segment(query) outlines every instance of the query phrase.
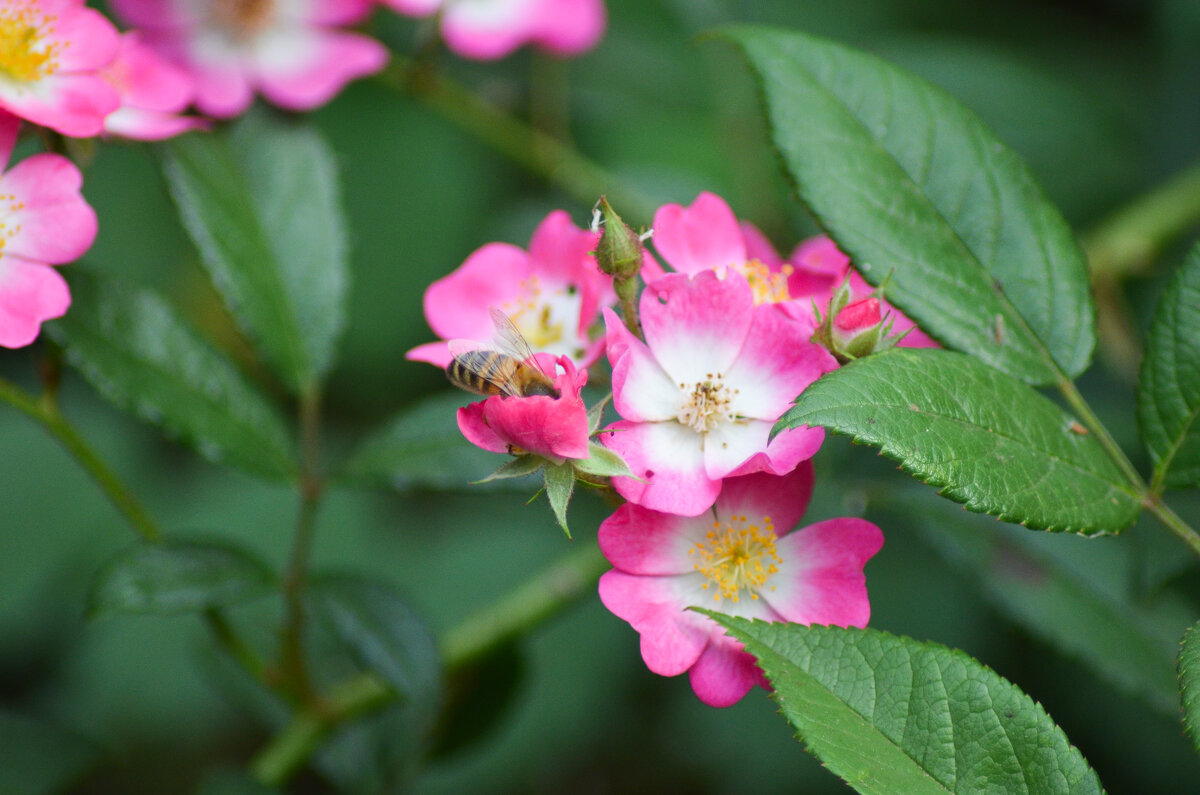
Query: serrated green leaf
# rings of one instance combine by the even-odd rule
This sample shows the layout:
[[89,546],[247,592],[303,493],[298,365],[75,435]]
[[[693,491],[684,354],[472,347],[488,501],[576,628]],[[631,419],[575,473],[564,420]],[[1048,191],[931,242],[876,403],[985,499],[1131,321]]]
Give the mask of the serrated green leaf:
[[0,710],[0,792],[27,795],[50,795],[74,790],[85,773],[101,759],[99,748],[73,732],[45,721],[6,710]]
[[164,299],[146,290],[77,271],[71,273],[72,306],[69,314],[47,326],[47,331],[65,348],[67,359],[109,400],[164,428],[169,435],[191,445],[210,460],[234,465],[270,478],[290,478],[297,471],[290,454],[292,444],[283,419],[275,407],[223,356],[186,323]]
[[400,793],[412,779],[426,753],[432,722],[438,713],[441,696],[441,676],[440,661],[434,641],[427,627],[390,585],[353,576],[321,576],[312,582],[309,596],[316,609],[354,658],[389,684],[400,695],[396,703],[341,726],[317,755],[317,765],[344,791],[356,793]]
[[332,630],[365,666],[388,682],[407,703],[418,703],[428,706],[437,700],[440,688],[440,663],[432,635],[419,617],[390,585],[348,575],[336,576],[327,575],[314,579],[310,586],[310,597],[318,612],[327,619]]
[[258,113],[245,116],[226,134],[180,136],[164,146],[164,171],[181,217],[217,287],[240,324],[277,375],[295,392],[315,384],[332,365],[336,343],[344,323],[344,306],[348,285],[346,236],[335,160],[331,151],[311,128]]
[[1175,662],[1179,631],[1198,615],[1187,600],[1168,590],[1139,597],[1132,592],[1141,536],[1149,534],[1133,532],[1103,542],[1025,532],[968,513],[947,503],[929,504],[928,495],[888,493],[881,504],[903,506],[907,515],[923,517],[916,525],[929,544],[962,569],[999,611],[1062,653],[1080,660],[1122,691],[1136,695],[1161,712],[1172,715],[1178,708]]
[[547,461],[544,469],[545,481],[545,489],[556,519],[568,538],[571,537],[567,522],[567,512],[568,504],[574,488],[575,480],[574,470],[570,463],[556,465]]
[[[476,398],[457,389],[428,397],[402,410],[366,439],[341,468],[338,480],[366,485],[384,485],[399,489],[417,488],[460,489],[486,479],[497,468],[497,454],[479,449],[463,437],[456,423],[456,410]],[[501,480],[488,482],[489,487],[512,488],[511,484]]]
[[270,590],[274,575],[265,565],[244,551],[229,546],[210,543],[171,542],[163,544],[138,546],[122,552],[103,567],[92,584],[88,602],[90,614],[135,613],[171,614],[197,611],[241,603],[260,596]]
[[1033,384],[1054,384],[1064,373],[1073,377],[1086,369],[1094,343],[1093,306],[1084,258],[1060,212],[1051,205],[1023,162],[996,138],[976,116],[945,92],[873,56],[797,32],[740,26],[725,32],[743,51],[759,82],[775,144],[802,200],[873,285],[886,281],[887,297],[942,343],[973,354],[988,363]]
[[1160,491],[1162,486],[1183,488],[1200,485],[1200,338],[1200,245],[1192,249],[1168,286],[1158,306],[1149,332],[1138,385],[1137,412],[1143,440],[1154,464],[1153,489]]
[[1200,751],[1200,621],[1186,629],[1181,642],[1178,659],[1178,673],[1183,712],[1184,724],[1198,751]]
[[1038,529],[1086,533],[1117,532],[1134,523],[1141,504],[1101,446],[1062,409],[1023,383],[964,354],[941,350],[898,348],[858,360],[826,375],[806,389],[776,425],[776,430],[804,425],[821,426],[879,448],[907,471],[938,489],[941,495],[965,505],[968,509]]
[[589,459],[574,459],[569,462],[577,470],[588,474],[605,477],[620,476],[637,477],[628,467],[620,455],[595,442],[589,442]]
[[963,652],[870,630],[764,623],[703,611],[727,628],[756,658],[774,688],[773,697],[806,746],[829,768],[861,793],[1026,793],[1103,792],[1096,774],[1041,707],[1012,684]]

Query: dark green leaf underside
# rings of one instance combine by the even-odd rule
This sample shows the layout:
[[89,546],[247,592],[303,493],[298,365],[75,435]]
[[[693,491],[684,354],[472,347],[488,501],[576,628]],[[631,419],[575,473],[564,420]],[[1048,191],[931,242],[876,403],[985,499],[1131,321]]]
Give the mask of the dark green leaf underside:
[[1187,628],[1181,643],[1178,659],[1178,671],[1182,702],[1184,724],[1198,751],[1200,751],[1200,621]]
[[1097,442],[1079,424],[1049,400],[1021,382],[966,355],[937,349],[896,349],[855,361],[829,374],[807,388],[776,426],[819,425],[877,447],[915,476],[940,489],[939,493],[973,510],[1038,529],[1092,533],[1121,531],[1137,518],[1141,504],[1124,484],[1122,475]]
[[273,405],[223,356],[177,315],[174,309],[160,297],[148,291],[76,271],[71,274],[72,310],[47,328],[65,348],[67,357],[107,399],[160,426],[210,459],[238,466],[268,477],[285,478],[294,474],[289,435],[283,420]]
[[872,284],[886,283],[887,297],[943,344],[969,353],[1032,384],[1053,384],[1061,371],[1072,377],[1086,369],[1094,343],[1093,310],[1084,258],[1063,218],[1047,199],[1023,162],[990,132],[977,116],[943,91],[873,56],[796,32],[754,27],[735,27],[725,33],[742,49],[760,85],[775,144],[802,200]]
[[1138,388],[1138,418],[1144,442],[1154,463],[1154,484],[1172,487],[1190,487],[1200,484],[1200,246],[1196,246],[1189,254],[1169,285],[1159,304],[1149,332]]
[[233,605],[261,596],[269,590],[274,576],[265,565],[241,550],[219,544],[174,542],[167,544],[137,546],[119,555],[107,564],[96,577],[89,596],[89,610],[94,615],[117,613],[141,613],[172,614]]
[[710,613],[747,647],[769,678],[781,710],[811,752],[858,791],[864,793],[1096,793],[1103,791],[1095,773],[1043,709],[1015,686],[961,652],[872,630],[764,623]]

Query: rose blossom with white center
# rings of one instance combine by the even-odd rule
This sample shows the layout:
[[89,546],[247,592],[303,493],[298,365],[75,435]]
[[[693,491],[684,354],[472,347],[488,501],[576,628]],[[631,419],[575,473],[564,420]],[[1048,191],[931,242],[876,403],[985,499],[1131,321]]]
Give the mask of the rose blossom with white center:
[[[43,153],[31,156],[0,174],[0,346],[14,348],[30,344],[37,338],[42,321],[62,316],[71,302],[66,283],[52,266],[78,259],[91,245],[97,233],[97,217],[80,193],[82,175],[70,160],[57,154]],[[0,170],[6,165],[16,141],[21,120],[0,110]]]
[[635,338],[611,310],[605,309],[608,357],[613,369],[614,408],[622,418],[600,434],[600,442],[621,455],[637,477],[613,477],[614,488],[627,500],[651,509],[692,517],[708,509],[719,492],[722,478],[762,471],[782,476],[815,453],[824,438],[822,429],[799,427],[768,438],[773,424],[806,386],[837,366],[828,351],[810,341],[813,324],[791,318],[768,304],[756,305],[751,288],[738,272],[730,270],[723,279],[710,269],[691,277],[673,273],[650,282],[641,297],[639,309],[646,342]]
[[882,547],[883,535],[875,524],[856,518],[830,519],[789,533],[803,514],[813,487],[812,465],[806,461],[784,477],[756,474],[726,479],[711,510],[697,517],[681,517],[626,503],[599,527],[599,546],[614,568],[601,577],[598,594],[608,610],[630,623],[640,635],[641,654],[650,671],[670,677],[687,671],[694,691],[701,700],[712,706],[728,706],[739,701],[754,684],[766,685],[751,655],[710,618],[685,608],[699,606],[750,619],[863,627],[871,615],[862,567]]
[[[616,299],[609,281],[599,272],[591,252],[596,246],[597,234],[576,227],[564,211],[551,211],[533,233],[528,252],[508,243],[490,243],[473,252],[457,270],[431,284],[424,297],[425,316],[434,332],[443,339],[489,340],[495,335],[488,307],[495,307],[506,314],[535,351],[568,356],[580,366],[588,366],[603,350],[604,338],[590,339],[589,330],[598,317],[600,307],[613,304]],[[446,367],[452,358],[446,341],[421,345],[405,354],[410,359]]]
[[292,110],[309,110],[330,101],[350,80],[379,71],[387,62],[388,52],[380,43],[364,35],[336,29],[362,21],[372,10],[371,0],[112,0],[115,13],[141,30],[144,41],[161,55],[189,73],[196,82],[196,106],[206,114],[222,118],[233,117],[248,108],[257,89],[273,104]]
[[487,60],[505,57],[524,44],[530,43],[555,54],[564,56],[578,54],[593,47],[599,40],[605,28],[605,11],[603,0],[381,0],[384,4],[404,15],[423,16],[439,13],[441,33],[449,49],[467,58]]
[[0,107],[22,118],[69,136],[88,137],[100,134],[105,117],[119,106],[118,93],[100,77],[99,72],[113,60],[118,50],[118,34],[116,29],[100,12],[84,7],[82,0],[4,0],[0,5]]

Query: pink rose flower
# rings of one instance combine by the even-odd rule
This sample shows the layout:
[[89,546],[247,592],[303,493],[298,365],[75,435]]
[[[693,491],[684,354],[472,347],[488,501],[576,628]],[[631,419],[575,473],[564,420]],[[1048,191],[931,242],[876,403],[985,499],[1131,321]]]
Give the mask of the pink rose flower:
[[153,141],[166,139],[190,130],[208,127],[204,119],[179,115],[191,102],[195,90],[190,77],[179,68],[165,61],[141,41],[140,34],[133,30],[121,35],[121,46],[115,59],[101,74],[120,93],[120,107],[104,119],[105,133],[131,139]]
[[546,374],[555,373],[553,380],[561,395],[556,399],[546,395],[522,396],[494,396],[459,409],[457,416],[459,428],[468,441],[488,451],[515,454],[530,453],[560,464],[569,459],[589,458],[587,410],[580,393],[587,380],[587,370],[577,371],[569,358],[564,356],[556,359],[561,372],[555,372],[553,357],[542,354],[537,357]]
[[443,38],[451,51],[468,58],[490,60],[506,56],[524,44],[530,43],[558,55],[574,55],[589,49],[599,41],[605,28],[605,10],[602,0],[381,0],[400,14],[420,17],[440,12],[440,26]]
[[[91,245],[97,232],[97,217],[80,193],[82,177],[78,169],[66,158],[56,154],[44,153],[31,156],[0,175],[0,346],[15,348],[30,344],[37,338],[43,321],[63,315],[71,302],[66,282],[51,266],[78,259]],[[0,110],[0,171],[6,166],[16,141],[21,120]]]
[[120,104],[116,92],[98,73],[114,59],[118,46],[117,29],[100,12],[84,7],[82,0],[6,0],[0,8],[0,70],[5,76],[0,82],[0,107],[28,121],[51,128],[67,136],[88,137],[101,133],[104,118]]
[[[593,362],[603,350],[603,338],[589,339],[589,329],[597,320],[600,307],[616,301],[610,282],[597,269],[592,253],[598,235],[574,226],[565,211],[551,211],[534,232],[527,252],[508,243],[489,243],[471,254],[457,270],[429,286],[423,299],[426,318],[434,332],[444,340],[457,339],[488,341],[495,333],[488,309],[493,306],[505,313],[534,350],[567,356],[583,367]],[[446,367],[452,358],[446,341],[421,345],[407,353],[407,358]]]
[[767,621],[864,627],[871,614],[862,567],[882,547],[883,535],[876,525],[856,517],[831,519],[788,533],[803,514],[813,487],[812,466],[806,463],[784,477],[755,474],[725,480],[711,512],[691,518],[662,513],[632,504],[623,505],[599,527],[599,546],[614,568],[599,579],[599,595],[605,606],[639,632],[642,658],[650,670],[666,677],[688,672],[692,689],[705,704],[721,707],[737,703],[755,684],[767,686],[752,656],[711,619],[685,608],[698,605],[736,616]]
[[381,70],[389,56],[381,43],[361,34],[337,30],[338,26],[354,24],[366,18],[372,9],[371,0],[213,0],[204,3],[187,0],[113,0],[113,10],[129,24],[141,29],[145,43],[192,76],[196,89],[195,103],[202,112],[222,119],[242,113],[250,104],[257,89],[271,102],[289,110],[308,110],[326,103],[351,80]]
[[769,304],[756,305],[748,282],[733,269],[722,278],[709,269],[694,275],[670,274],[652,282],[641,295],[640,312],[646,343],[633,336],[611,310],[605,310],[608,356],[613,368],[614,407],[622,419],[601,433],[601,442],[620,455],[639,478],[615,477],[612,484],[623,497],[646,508],[688,516],[698,515],[711,506],[725,477],[763,471],[782,476],[815,453],[824,439],[822,428],[795,427],[767,441],[773,424],[805,387],[838,365],[824,348],[810,342],[813,323],[790,318]]

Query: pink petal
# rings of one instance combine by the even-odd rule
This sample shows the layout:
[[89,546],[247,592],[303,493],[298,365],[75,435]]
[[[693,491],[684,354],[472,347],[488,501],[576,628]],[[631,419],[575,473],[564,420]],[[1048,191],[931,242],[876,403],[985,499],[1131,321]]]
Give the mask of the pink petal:
[[726,477],[739,476],[759,472],[764,472],[775,475],[783,475],[793,470],[799,463],[812,457],[818,450],[824,439],[824,429],[819,427],[812,428],[801,426],[780,433],[767,445],[766,450],[755,454],[727,474]]
[[641,636],[641,651],[643,659],[650,670],[661,675],[674,676],[688,670],[696,661],[708,643],[711,621],[698,613],[686,611],[677,591],[674,577],[643,577],[612,570],[601,576],[598,587],[600,599],[607,609],[630,624]]
[[11,348],[23,347],[33,342],[39,334],[41,322],[64,315],[70,303],[70,295],[65,281],[53,268],[43,264],[26,262],[6,256],[0,259],[0,346]]
[[747,221],[740,221],[739,226],[745,245],[747,260],[756,260],[766,265],[771,272],[777,272],[783,267],[783,261],[768,238],[754,225]]
[[190,103],[193,92],[192,80],[184,71],[161,57],[149,46],[143,42],[137,32],[129,32],[122,36],[119,57],[105,71],[106,75],[122,95],[122,106],[174,113],[182,110]]
[[21,122],[20,118],[0,108],[0,171],[3,171],[7,164],[18,137]]
[[806,509],[814,487],[814,471],[811,461],[805,461],[788,475],[755,474],[725,479],[722,484],[722,490],[714,506],[718,519],[727,521],[731,516],[742,515],[758,521],[763,517],[769,517],[778,537],[787,534],[800,520]]
[[417,361],[429,363],[442,368],[447,367],[454,357],[450,350],[447,342],[439,341],[418,346],[410,350],[405,354],[405,358],[411,361]]
[[116,57],[119,47],[119,34],[111,22],[98,11],[85,7],[80,3],[70,3],[59,12],[55,21],[53,38],[68,44],[58,51],[58,71],[65,73],[87,72],[92,73],[108,64]]
[[712,193],[704,192],[687,208],[674,204],[665,205],[656,212],[653,225],[655,231],[653,242],[658,252],[676,271],[687,274],[694,274],[707,269],[727,267],[744,263],[747,258],[745,243],[736,218],[724,200]]
[[239,59],[216,62],[190,62],[188,70],[195,82],[195,106],[204,114],[218,118],[229,118],[239,115],[250,106],[254,98],[254,90],[247,72]]
[[651,509],[684,516],[700,515],[712,505],[720,490],[720,481],[709,478],[704,471],[702,436],[677,422],[659,422],[639,423],[619,421],[600,434],[600,442],[623,457],[630,469],[642,480],[626,477],[613,477],[613,484],[618,493],[630,501]]
[[732,271],[723,279],[711,271],[703,271],[690,278],[682,274],[667,275],[647,286],[640,299],[640,315],[646,342],[657,361],[673,382],[692,385],[726,373],[734,362],[750,328],[754,312],[753,294],[743,277]]
[[164,140],[194,130],[205,130],[209,128],[209,123],[205,118],[182,116],[172,113],[134,108],[121,108],[106,117],[104,127],[107,134],[134,140],[151,141]]
[[310,0],[305,5],[301,19],[309,24],[321,26],[334,27],[355,25],[365,19],[370,13],[373,7],[373,0]]
[[533,40],[542,47],[560,55],[571,55],[585,51],[597,44],[603,34],[606,22],[603,0],[544,0],[542,7],[534,18]]
[[883,546],[883,534],[876,525],[858,518],[838,518],[817,523],[778,539],[777,550],[782,560],[779,571],[768,581],[773,590],[760,589],[761,597],[786,620],[797,623],[863,627],[868,623],[870,608],[863,570],[865,564]]
[[689,672],[689,678],[693,691],[702,702],[713,707],[727,707],[739,702],[755,685],[768,686],[753,656],[744,650],[740,643],[723,635],[723,630],[718,629],[711,640]]
[[443,10],[441,26],[443,37],[449,49],[465,57],[487,60],[504,57],[527,41],[535,26],[537,0],[476,0],[476,2],[454,2]]
[[433,13],[445,4],[445,0],[380,0],[386,5],[401,14],[413,16],[426,16]]
[[575,226],[566,211],[556,210],[548,214],[534,231],[529,246],[530,272],[543,278],[550,285],[580,284],[599,275],[594,263],[589,256],[598,239],[598,235]]
[[55,264],[68,262],[78,258],[90,247],[97,233],[97,217],[80,193],[82,175],[70,160],[57,154],[41,153],[25,159],[0,177],[0,193],[12,197],[13,207],[0,209],[9,230],[16,230],[7,242],[4,253],[40,262]]
[[29,121],[49,127],[65,135],[75,137],[89,137],[97,135],[102,131],[103,119],[120,105],[118,94],[108,83],[96,74],[60,74],[40,80],[38,92],[21,90],[16,93],[9,89],[0,90],[0,106]]
[[629,574],[646,575],[684,575],[695,571],[695,563],[689,555],[696,540],[702,539],[706,530],[711,526],[711,516],[703,515],[692,519],[651,510],[631,503],[625,503],[600,525],[598,532],[598,544],[604,555],[613,566]]
[[495,332],[486,308],[515,300],[520,293],[522,281],[529,276],[529,255],[519,247],[504,243],[489,243],[472,253],[460,267],[447,276],[434,282],[426,291],[423,302],[426,319],[435,333],[444,339],[464,338],[484,341],[491,338]]
[[754,308],[752,323],[736,360],[726,372],[726,382],[739,390],[733,401],[733,409],[736,415],[774,421],[788,408],[802,391],[824,373],[837,368],[837,361],[822,347],[809,341],[813,330],[811,326],[793,319],[772,305],[765,304]]
[[[309,110],[330,101],[350,80],[380,71],[387,62],[389,51],[376,40],[360,34],[323,30],[309,30],[302,34],[296,31],[282,31],[256,49],[255,69],[262,94],[272,102],[290,110]],[[286,54],[276,57],[282,49]]]
[[768,439],[773,422],[768,420],[738,420],[730,422],[724,422],[711,429],[705,434],[704,447],[704,462],[707,476],[715,480],[720,480],[741,469],[748,460],[758,454],[764,454],[768,447]]
[[604,315],[607,333],[607,354],[613,369],[612,381],[615,408],[622,418],[634,421],[663,421],[675,419],[682,407],[683,395],[680,387],[669,378],[647,347],[631,333],[610,309],[604,309]]
[[173,0],[110,0],[110,6],[118,18],[131,27],[153,29],[193,27],[200,21],[203,4],[177,2]]

